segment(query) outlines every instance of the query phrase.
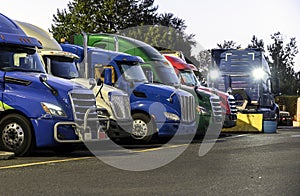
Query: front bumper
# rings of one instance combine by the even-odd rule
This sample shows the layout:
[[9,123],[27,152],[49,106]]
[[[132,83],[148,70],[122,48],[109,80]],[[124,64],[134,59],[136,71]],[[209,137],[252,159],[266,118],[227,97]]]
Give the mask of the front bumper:
[[175,135],[175,134],[182,135],[188,135],[195,134],[196,132],[196,123],[194,122],[189,124],[187,123],[178,123],[167,122],[163,123],[156,123],[157,127],[161,127],[160,128],[158,131],[158,136],[161,137],[171,137]]
[[125,138],[129,138],[131,135],[132,130],[133,126],[133,122],[132,120],[126,121],[120,121],[110,120],[110,124],[109,128],[107,132],[108,137],[112,139]]
[[[39,147],[53,146],[57,145],[61,143],[79,143],[87,141],[97,141],[107,139],[105,132],[106,127],[101,127],[100,124],[104,124],[109,126],[109,118],[88,118],[88,116],[91,111],[87,110],[86,114],[83,120],[83,123],[79,124],[75,121],[60,121],[59,119],[51,118],[46,118],[30,119],[34,129],[36,140],[36,146]],[[94,126],[89,126],[91,122]]]
[[225,116],[224,125],[223,123],[223,128],[230,128],[236,126],[237,119],[237,115],[235,114],[226,114]]

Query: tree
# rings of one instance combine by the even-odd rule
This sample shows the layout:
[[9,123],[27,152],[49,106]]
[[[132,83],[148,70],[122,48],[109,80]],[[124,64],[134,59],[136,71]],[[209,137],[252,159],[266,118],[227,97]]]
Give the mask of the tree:
[[263,50],[261,51],[265,51],[264,47],[264,43],[262,39],[258,40],[258,39],[254,34],[251,40],[251,44],[248,44],[248,48],[258,48]]
[[241,47],[241,45],[236,45],[236,42],[232,41],[227,41],[225,39],[223,44],[217,44],[218,48],[223,49],[240,49]]
[[158,18],[160,25],[169,27],[173,27],[175,29],[180,31],[184,31],[186,28],[185,21],[177,17],[174,17],[174,14],[170,13],[163,13],[165,14],[160,14]]
[[208,77],[207,76],[208,70],[210,65],[212,64],[211,51],[212,50],[202,50],[202,52],[201,50],[197,56],[197,59],[199,63],[198,71],[202,74],[197,76],[201,79]]
[[294,70],[294,59],[298,51],[295,38],[290,38],[290,41],[284,45],[283,35],[279,31],[270,36],[274,43],[267,46],[271,58],[269,63],[271,67],[272,80],[276,93],[280,92],[286,94],[295,94],[297,90],[297,75]]
[[141,25],[149,25],[156,24],[159,20],[156,12],[159,6],[153,6],[154,0],[145,0],[141,1],[133,0],[124,0],[120,1],[114,0],[74,0],[68,3],[68,9],[61,10],[57,9],[57,14],[52,16],[54,24],[52,25],[50,30],[56,39],[60,39],[62,35],[67,38],[76,33],[80,33],[83,31],[91,33],[97,33],[101,32],[110,33],[114,33],[121,29],[127,28],[132,26]]
[[57,9],[57,14],[52,16],[54,24],[51,27],[50,31],[57,40],[59,40],[63,37],[68,40],[72,35],[83,32],[82,31],[90,33],[116,33],[124,29],[132,27],[148,25],[162,25],[170,27],[183,32],[186,27],[184,20],[176,17],[172,13],[160,14],[157,13],[158,6],[154,6],[154,0],[124,0],[120,1],[116,0],[74,0],[68,3],[68,8],[61,10]]
[[196,43],[193,38],[194,38],[194,34],[188,35],[183,32],[184,31],[174,29],[172,26],[167,27],[165,26],[158,25],[152,26],[154,25],[150,26],[141,26],[125,29],[119,32],[121,33],[119,34],[129,37],[142,41],[158,49],[159,50],[167,50],[182,51],[184,55],[188,58],[191,56],[191,52],[192,46],[194,46]]

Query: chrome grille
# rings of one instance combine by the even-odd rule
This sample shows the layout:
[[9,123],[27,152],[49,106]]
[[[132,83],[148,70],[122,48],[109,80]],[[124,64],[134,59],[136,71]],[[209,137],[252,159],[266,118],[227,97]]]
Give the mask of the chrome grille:
[[131,118],[130,104],[129,97],[126,95],[112,95],[111,98],[111,102],[112,110],[114,115],[117,120],[130,120]]
[[195,120],[195,104],[194,97],[192,96],[180,96],[181,115],[181,121],[186,123],[190,123]]
[[220,104],[220,100],[218,96],[212,95],[210,98],[211,105],[214,119],[217,121],[221,120],[222,118],[222,108]]
[[228,101],[231,115],[232,114],[236,114],[237,113],[236,102],[233,96],[231,94],[228,98]]
[[79,125],[82,125],[84,121],[84,116],[88,109],[90,109],[92,110],[88,117],[90,119],[96,119],[97,117],[96,106],[96,102],[95,97],[92,91],[80,90],[73,90],[69,92],[70,100],[71,100],[73,109],[74,119]]

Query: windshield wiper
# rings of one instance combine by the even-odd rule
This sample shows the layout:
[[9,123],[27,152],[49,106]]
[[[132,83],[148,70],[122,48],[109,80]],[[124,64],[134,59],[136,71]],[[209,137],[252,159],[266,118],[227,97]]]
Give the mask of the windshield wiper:
[[138,82],[146,82],[148,80],[142,79],[136,79],[133,81]]
[[164,84],[162,82],[158,81],[153,81],[153,83],[160,84]]

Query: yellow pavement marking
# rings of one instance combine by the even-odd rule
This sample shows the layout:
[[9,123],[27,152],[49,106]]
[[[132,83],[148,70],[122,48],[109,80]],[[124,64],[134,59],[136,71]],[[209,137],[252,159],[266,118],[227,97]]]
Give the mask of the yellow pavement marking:
[[[58,163],[74,161],[84,160],[88,159],[95,158],[94,156],[90,156],[88,157],[71,158],[67,159],[55,160],[47,161],[37,162],[22,164],[14,165],[4,166],[0,167],[0,170],[7,169],[20,168],[34,166],[38,165],[42,165],[54,163]],[[180,144],[178,145],[173,145],[161,147],[155,148],[146,149],[142,150],[136,150],[131,152],[134,152],[139,153],[143,152],[147,152],[160,150],[164,149],[180,147],[190,145],[188,144]]]
[[0,170],[5,169],[19,168],[26,167],[34,166],[39,165],[43,165],[47,164],[56,163],[66,162],[82,160],[94,158],[93,156],[89,157],[85,157],[73,158],[67,159],[55,160],[39,162],[28,163],[26,164],[13,165],[0,167]]
[[153,148],[142,150],[138,150],[132,151],[138,153],[142,152],[146,152],[155,151],[163,149],[174,148],[184,146],[190,145],[188,144],[178,144],[180,145],[175,145],[167,146],[163,147]]

